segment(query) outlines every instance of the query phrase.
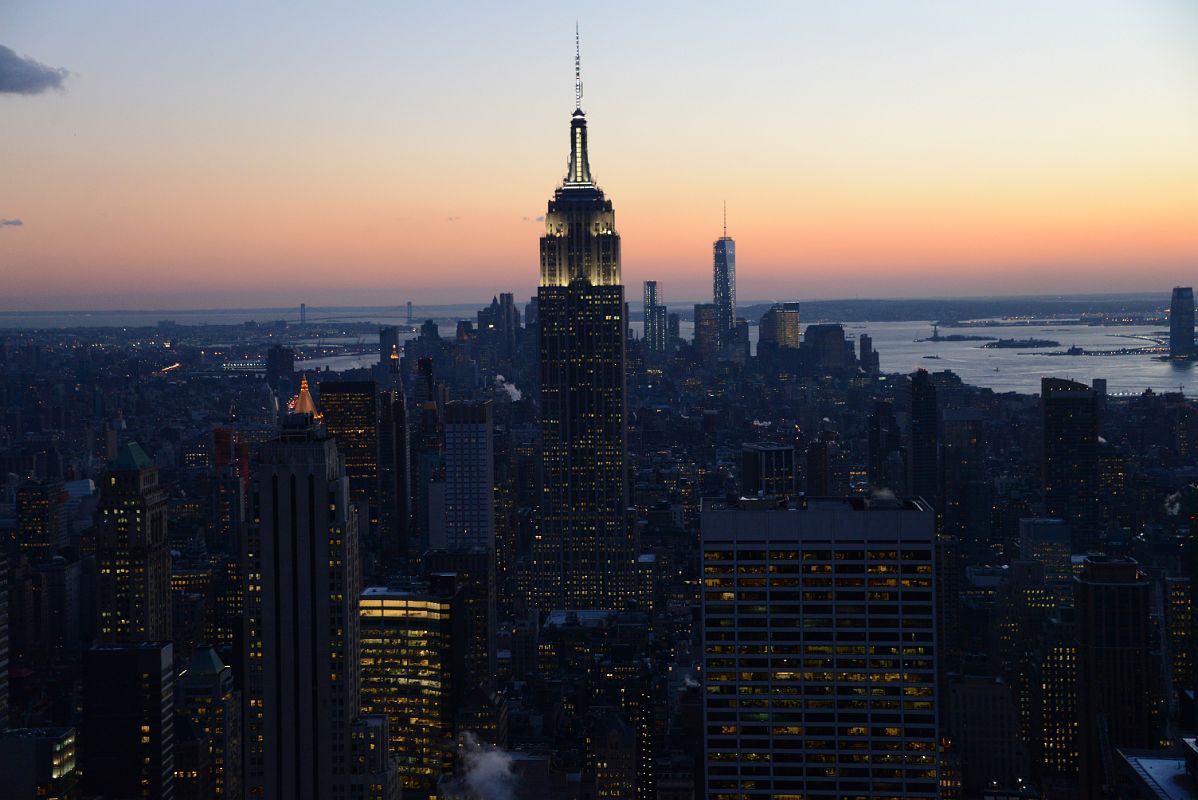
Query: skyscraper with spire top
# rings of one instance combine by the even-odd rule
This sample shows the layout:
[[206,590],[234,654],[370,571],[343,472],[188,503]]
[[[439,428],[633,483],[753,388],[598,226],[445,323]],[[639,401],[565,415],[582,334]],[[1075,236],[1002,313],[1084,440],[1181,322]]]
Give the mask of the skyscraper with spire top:
[[634,548],[627,519],[625,357],[626,309],[620,267],[620,239],[615,229],[612,204],[593,180],[588,159],[586,117],[581,107],[582,91],[576,32],[575,105],[570,128],[570,156],[567,175],[548,204],[545,235],[540,240],[541,283],[538,290],[541,423],[544,474],[539,531],[534,542],[532,600],[538,608],[617,608],[632,589]]
[[719,337],[718,344],[723,345],[728,339],[728,332],[734,328],[736,323],[736,270],[735,241],[727,235],[727,220],[725,203],[723,232],[722,236],[713,243],[713,285],[714,303],[716,307],[718,333]]

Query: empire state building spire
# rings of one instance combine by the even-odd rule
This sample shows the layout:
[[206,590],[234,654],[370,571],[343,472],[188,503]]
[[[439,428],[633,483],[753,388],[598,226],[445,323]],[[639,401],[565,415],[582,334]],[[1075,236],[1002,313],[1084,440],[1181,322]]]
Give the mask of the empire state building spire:
[[565,186],[591,186],[593,182],[591,177],[587,152],[587,134],[585,114],[581,108],[583,89],[581,77],[579,31],[576,23],[575,91],[576,106],[571,123],[571,151],[568,172],[564,182]]
[[582,87],[578,38],[576,30],[575,107],[572,118],[569,170],[548,204],[540,247],[541,282],[538,289],[541,447],[543,474],[538,534],[532,548],[533,565],[530,598],[537,609],[620,609],[635,589],[635,550],[628,510],[626,388],[626,306],[620,268],[620,237],[616,230],[612,203],[593,182],[587,159],[586,119],[581,107]]

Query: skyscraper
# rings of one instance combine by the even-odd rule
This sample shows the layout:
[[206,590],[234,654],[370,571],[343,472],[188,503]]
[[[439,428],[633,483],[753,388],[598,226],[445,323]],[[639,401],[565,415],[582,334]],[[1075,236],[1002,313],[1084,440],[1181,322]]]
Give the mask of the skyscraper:
[[1092,555],[1085,558],[1082,570],[1074,579],[1077,637],[1077,670],[1080,770],[1084,796],[1099,796],[1100,787],[1114,785],[1117,748],[1146,749],[1158,746],[1157,713],[1157,667],[1151,651],[1153,646],[1152,619],[1153,590],[1149,581],[1134,559]]
[[581,106],[582,82],[576,53],[575,109],[571,120],[571,147],[568,173],[547,206],[545,235],[540,240],[541,281],[538,289],[541,433],[544,477],[539,530],[533,544],[533,604],[540,608],[613,608],[621,606],[633,587],[634,550],[627,518],[625,357],[626,313],[620,265],[620,238],[615,228],[612,204],[592,179],[587,152],[587,122]]
[[[366,504],[372,529],[377,527],[379,520],[379,394],[374,381],[327,381],[320,384],[319,402],[328,436],[337,439],[337,450],[344,459],[352,500]],[[363,535],[369,532],[364,526]]]
[[1041,394],[1043,432],[1042,483],[1046,516],[1062,519],[1070,524],[1073,537],[1073,553],[1084,553],[1098,544],[1099,523],[1098,476],[1098,439],[1099,433],[1098,400],[1092,388],[1078,382],[1054,378],[1043,378]]
[[726,208],[725,213],[723,235],[713,243],[713,277],[714,301],[717,311],[717,324],[721,346],[724,340],[724,335],[734,327],[736,320],[736,261],[734,240],[727,235]]
[[762,315],[759,326],[758,354],[762,355],[771,350],[786,348],[797,350],[801,345],[800,330],[800,304],[796,302],[788,302],[774,305]]
[[100,644],[85,653],[83,682],[83,713],[80,734],[84,790],[87,794],[109,797],[147,797],[169,799],[175,796],[174,724],[175,720],[173,647],[170,642],[142,642],[134,644]]
[[9,574],[7,558],[4,552],[0,549],[0,730],[7,728],[9,723],[9,601],[8,586]]
[[26,480],[18,487],[16,495],[17,517],[17,543],[20,550],[34,562],[50,559],[69,544],[65,506],[66,495],[61,481],[49,480]]
[[714,304],[695,304],[693,313],[694,323],[694,346],[703,362],[711,362],[719,352],[721,338],[718,320],[718,307]]
[[254,796],[321,799],[348,797],[357,774],[349,755],[351,734],[360,706],[358,592],[359,586],[358,517],[337,445],[304,413],[287,417],[279,439],[263,444],[253,475],[250,518],[244,547],[247,576],[245,722],[247,794]]
[[177,679],[178,695],[178,712],[188,717],[202,734],[210,757],[207,767],[209,783],[214,797],[238,800],[242,797],[242,731],[241,692],[235,688],[233,670],[223,663],[212,647],[198,649]]
[[433,548],[494,548],[494,505],[493,442],[491,401],[476,401],[453,401],[445,405],[445,542],[431,542]]
[[934,578],[934,513],[920,501],[876,503],[856,498],[849,500],[808,500],[781,508],[776,500],[741,500],[737,506],[705,501],[702,514],[704,723],[706,756],[705,787],[696,795],[716,799],[742,798],[938,797],[938,742]]
[[939,423],[936,390],[928,371],[920,369],[911,376],[911,416],[909,453],[910,463],[908,471],[909,485],[909,494],[914,497],[921,497],[943,514],[939,506]]
[[398,328],[394,326],[380,326],[379,331],[379,361],[380,365],[387,366],[393,352],[398,352],[399,341]]
[[663,304],[657,281],[648,279],[644,284],[644,338],[646,349],[653,353],[664,353],[667,349],[667,307]]
[[170,641],[172,625],[170,574],[171,558],[167,533],[168,496],[159,484],[157,467],[136,442],[121,447],[100,490],[97,554],[99,582],[100,641],[112,642]]
[[1193,291],[1191,287],[1177,287],[1173,289],[1170,308],[1170,334],[1169,353],[1171,358],[1188,358],[1193,356],[1195,351],[1195,309]]
[[369,587],[360,598],[362,703],[364,713],[387,716],[390,722],[390,750],[396,755],[399,774],[405,788],[425,790],[426,795],[449,764],[453,734],[453,660],[455,656],[453,578],[436,587],[413,586],[401,588]]

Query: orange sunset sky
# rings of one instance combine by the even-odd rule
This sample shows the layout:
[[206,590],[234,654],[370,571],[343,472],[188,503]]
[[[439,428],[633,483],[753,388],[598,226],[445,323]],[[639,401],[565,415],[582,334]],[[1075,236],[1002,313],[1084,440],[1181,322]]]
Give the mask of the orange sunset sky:
[[[573,33],[579,19],[592,170],[615,205],[630,298],[645,278],[661,280],[667,301],[699,300],[710,293],[711,243],[720,233],[722,201],[738,248],[739,296],[745,300],[1158,291],[1198,282],[1198,4],[1182,0],[955,3],[622,4],[402,4],[31,2],[0,5],[0,141],[0,310],[219,307],[476,302],[506,290],[525,298],[535,287],[540,214],[565,168],[573,93]],[[13,58],[52,71],[48,86],[12,88]]]

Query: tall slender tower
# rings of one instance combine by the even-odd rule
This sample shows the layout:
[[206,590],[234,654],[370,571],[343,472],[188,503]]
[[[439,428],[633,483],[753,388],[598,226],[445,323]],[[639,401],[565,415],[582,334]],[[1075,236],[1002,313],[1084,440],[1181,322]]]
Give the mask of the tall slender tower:
[[723,235],[713,243],[713,286],[719,336],[719,344],[723,345],[727,339],[726,333],[734,327],[736,322],[736,270],[735,241],[727,235],[726,210],[725,204]]
[[1170,311],[1170,358],[1191,358],[1194,354],[1195,348],[1194,341],[1195,307],[1192,287],[1175,287],[1172,293]]
[[541,283],[538,290],[541,427],[544,473],[540,531],[534,543],[532,600],[538,608],[618,608],[632,588],[634,550],[627,522],[625,361],[626,310],[620,267],[620,239],[615,229],[612,204],[593,181],[588,161],[586,118],[581,108],[582,86],[576,48],[575,107],[571,122],[571,149],[567,175],[548,204],[545,235],[540,240]]

